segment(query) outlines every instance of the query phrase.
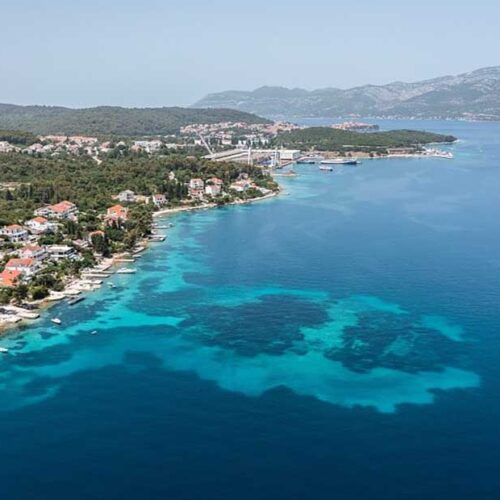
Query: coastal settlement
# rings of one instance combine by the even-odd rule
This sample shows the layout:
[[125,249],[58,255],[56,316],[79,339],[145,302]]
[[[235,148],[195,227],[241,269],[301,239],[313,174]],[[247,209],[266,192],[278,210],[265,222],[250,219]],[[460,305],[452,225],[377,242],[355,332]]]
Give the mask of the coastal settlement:
[[242,203],[268,198],[279,192],[279,187],[272,176],[274,170],[298,162],[316,162],[318,153],[327,158],[350,157],[353,153],[368,158],[398,156],[434,156],[423,144],[453,142],[455,137],[409,130],[382,132],[370,124],[348,122],[328,127],[302,127],[283,122],[255,124],[225,122],[212,124],[195,124],[182,127],[177,135],[139,138],[100,138],[88,136],[36,136],[27,132],[0,130],[0,327],[38,316],[33,310],[47,302],[73,298],[83,291],[98,288],[114,262],[127,262],[144,249],[148,241],[160,241],[166,236],[155,233],[154,216],[180,211]]

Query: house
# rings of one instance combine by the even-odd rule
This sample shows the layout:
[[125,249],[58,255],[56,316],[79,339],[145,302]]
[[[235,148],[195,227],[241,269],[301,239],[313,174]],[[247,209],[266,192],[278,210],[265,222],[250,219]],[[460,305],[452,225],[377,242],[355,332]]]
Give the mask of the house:
[[9,287],[9,288],[14,286],[21,280],[22,274],[20,271],[4,270],[4,271],[0,273],[0,286],[3,287]]
[[252,183],[248,180],[242,180],[244,179],[231,183],[230,188],[238,192],[243,192],[247,190],[251,187],[252,187]]
[[47,253],[43,247],[36,245],[27,245],[22,248],[19,252],[20,257],[24,259],[32,259],[37,262],[40,263],[47,258]]
[[28,231],[21,226],[17,224],[7,226],[3,227],[0,231],[0,235],[7,237],[11,242],[16,243],[28,240]]
[[124,203],[130,203],[135,202],[136,197],[134,192],[130,190],[124,190],[118,194],[116,198],[121,202]]
[[189,195],[193,198],[203,198],[204,192],[204,182],[202,179],[198,178],[194,178],[190,180],[189,187]]
[[75,220],[78,213],[78,210],[75,204],[65,200],[59,203],[40,208],[35,211],[35,215],[49,218],[60,219]]
[[123,207],[123,206],[118,204],[107,209],[106,217],[105,218],[108,223],[119,222],[123,222],[128,220],[128,208]]
[[14,258],[9,260],[5,266],[5,271],[16,271],[20,272],[23,276],[28,277],[32,277],[39,268],[39,263],[32,258]]
[[214,177],[210,179],[208,179],[208,180],[205,187],[205,192],[207,195],[214,196],[214,197],[220,195],[222,191],[223,181],[218,178]]
[[78,260],[79,256],[74,247],[64,245],[51,245],[46,247],[50,258],[50,259],[56,261],[67,259],[70,260]]
[[42,234],[53,231],[57,228],[56,224],[49,222],[45,217],[39,216],[26,222],[25,225],[33,234]]
[[167,203],[167,199],[164,194],[154,194],[152,197],[152,201],[154,205],[158,208],[161,207]]

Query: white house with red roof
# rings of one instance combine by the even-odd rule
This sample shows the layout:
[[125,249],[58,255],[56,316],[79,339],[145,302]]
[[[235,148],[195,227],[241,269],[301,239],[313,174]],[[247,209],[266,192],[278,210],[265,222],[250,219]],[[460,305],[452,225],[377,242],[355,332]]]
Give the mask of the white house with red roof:
[[205,193],[208,195],[212,196],[216,196],[220,195],[222,191],[223,181],[217,177],[213,177],[213,178],[208,179],[205,186]]
[[13,258],[8,261],[4,269],[8,271],[18,271],[25,277],[31,277],[35,274],[39,267],[38,263],[35,259],[29,258]]
[[192,178],[189,183],[189,195],[193,198],[203,198],[205,185],[203,180],[199,178]]
[[230,186],[230,188],[238,192],[243,192],[247,190],[251,187],[252,187],[252,183],[248,180],[246,179],[242,179],[232,183]]
[[37,234],[43,234],[55,230],[57,226],[44,217],[38,216],[26,222],[25,225],[32,233]]
[[42,247],[38,245],[26,245],[18,252],[21,258],[26,259],[32,259],[39,263],[43,262],[48,256],[46,250]]
[[0,234],[8,238],[10,242],[16,243],[21,242],[27,240],[29,235],[27,230],[23,227],[17,224],[14,224],[3,227],[0,231]]
[[40,208],[35,211],[35,215],[45,217],[56,219],[67,219],[72,220],[76,219],[78,213],[78,209],[75,204],[66,200],[59,203]]
[[128,208],[122,206],[118,204],[111,207],[107,209],[106,217],[105,218],[108,224],[115,222],[124,222],[128,220]]
[[156,194],[152,195],[152,201],[153,203],[156,207],[160,207],[166,204],[167,203],[167,199],[164,194]]

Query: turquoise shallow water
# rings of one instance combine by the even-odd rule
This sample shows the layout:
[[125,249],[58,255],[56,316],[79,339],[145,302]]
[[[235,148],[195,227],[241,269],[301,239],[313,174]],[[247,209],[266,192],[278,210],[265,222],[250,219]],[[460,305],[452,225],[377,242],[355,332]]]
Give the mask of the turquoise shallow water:
[[[176,215],[166,243],[157,243],[137,262],[138,274],[113,276],[116,288],[105,287],[75,307],[60,305],[52,311],[64,320],[59,328],[47,318],[2,340],[12,352],[0,360],[0,421],[4,436],[0,461],[0,489],[6,498],[50,497],[55,498],[200,498],[278,498],[367,498],[456,498],[491,498],[500,494],[500,485],[491,468],[499,460],[500,438],[497,431],[500,403],[497,393],[499,238],[500,124],[430,122],[416,125],[457,135],[462,140],[452,147],[456,160],[379,160],[325,174],[310,166],[299,167],[300,177],[282,180],[287,194],[258,204]],[[400,122],[383,125],[408,127]]]

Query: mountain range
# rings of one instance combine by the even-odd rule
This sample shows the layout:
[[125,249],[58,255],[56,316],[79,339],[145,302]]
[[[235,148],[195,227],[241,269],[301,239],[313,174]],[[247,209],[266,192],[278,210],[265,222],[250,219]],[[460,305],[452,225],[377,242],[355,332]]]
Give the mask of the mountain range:
[[194,105],[198,108],[229,108],[253,113],[270,118],[319,117],[323,118],[356,116],[361,117],[465,119],[490,120],[500,120],[500,66],[484,68],[455,76],[445,76],[433,79],[411,83],[395,82],[384,85],[366,85],[349,89],[328,88],[309,91],[298,88],[292,89],[281,87],[262,87],[252,91],[229,91],[211,94],[203,98]]

